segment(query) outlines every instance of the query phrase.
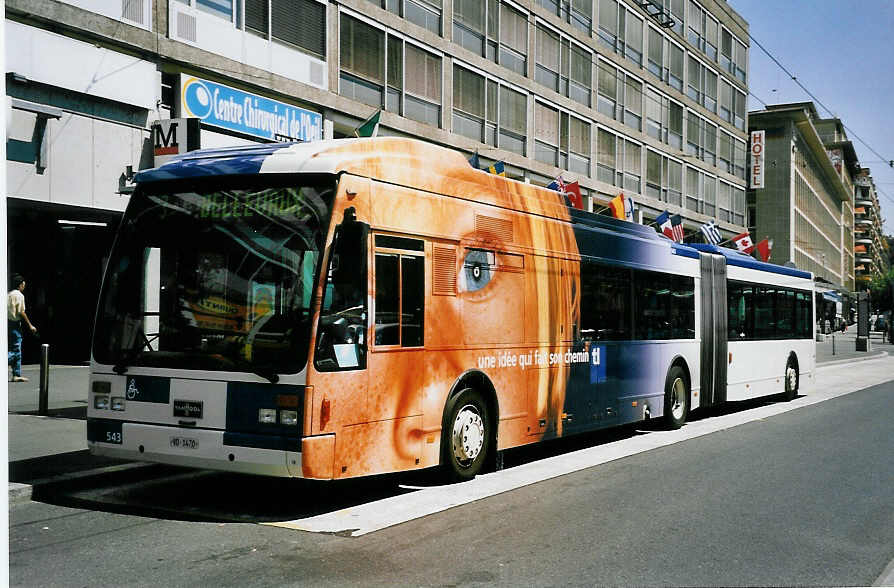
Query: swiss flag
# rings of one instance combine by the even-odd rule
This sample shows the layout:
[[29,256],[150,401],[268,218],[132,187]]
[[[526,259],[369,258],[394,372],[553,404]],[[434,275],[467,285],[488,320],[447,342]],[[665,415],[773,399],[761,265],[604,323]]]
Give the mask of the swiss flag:
[[733,240],[737,247],[739,251],[750,255],[754,250],[754,245],[748,232],[745,232],[734,237]]

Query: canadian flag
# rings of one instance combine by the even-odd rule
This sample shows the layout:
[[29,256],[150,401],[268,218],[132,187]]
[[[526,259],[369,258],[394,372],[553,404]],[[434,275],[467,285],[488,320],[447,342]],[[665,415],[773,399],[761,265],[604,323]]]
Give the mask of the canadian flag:
[[745,232],[734,237],[733,240],[737,247],[739,251],[743,252],[750,255],[754,250],[754,245],[748,232]]
[[756,245],[757,250],[761,258],[764,262],[768,262],[770,257],[773,244],[773,240],[769,240],[767,237]]

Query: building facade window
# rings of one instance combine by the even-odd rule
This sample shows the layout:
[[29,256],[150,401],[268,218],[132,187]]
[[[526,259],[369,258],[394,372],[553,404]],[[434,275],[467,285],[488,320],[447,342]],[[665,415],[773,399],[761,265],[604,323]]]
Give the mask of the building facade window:
[[568,112],[538,101],[535,104],[535,160],[585,176],[590,176],[590,123],[572,115]]
[[233,22],[235,21],[234,16],[234,0],[195,0],[195,6],[200,10],[220,17]]
[[441,97],[441,57],[406,42],[405,51],[405,69],[404,116],[436,127],[440,127]]
[[525,156],[527,96],[483,75],[454,63],[453,76],[453,132],[482,142],[492,146],[509,150]]
[[645,191],[646,195],[666,203],[678,206],[682,206],[682,173],[683,165],[679,162],[650,149],[646,153],[646,184]]
[[589,36],[592,28],[592,16],[593,4],[592,0],[535,0],[535,4],[543,8],[550,13],[559,17],[562,21],[567,22],[579,30],[585,33]]
[[713,113],[717,113],[718,77],[717,73],[690,55],[688,61],[687,90],[687,95],[694,101],[700,104]]
[[614,134],[599,127],[597,135],[597,178],[598,180],[611,185],[616,185],[616,172],[617,168],[616,145],[617,139]]
[[521,155],[526,155],[527,116],[527,96],[523,93],[514,91],[502,85],[498,87],[495,82],[488,81],[488,93],[499,93],[499,114],[497,131],[498,135],[497,147],[511,151]]
[[682,48],[674,43],[668,42],[667,48],[669,68],[667,78],[667,83],[681,92],[683,91],[684,67],[684,52]]
[[639,144],[600,128],[598,132],[597,177],[600,181],[622,188],[626,191],[636,193],[641,193],[642,165],[642,148]]
[[744,189],[733,186],[731,187],[733,208],[732,213],[732,222],[737,225],[744,226],[745,220],[745,208],[746,204],[745,191]]
[[340,40],[340,94],[361,102],[387,110],[436,127],[440,126],[441,110],[441,57],[347,14],[342,14]]
[[243,0],[239,2],[230,0],[179,0],[187,4],[192,4],[201,11],[218,16],[234,23],[236,28],[298,49],[320,59],[325,59],[326,49],[326,4],[317,0]]
[[538,23],[536,30],[536,58],[535,79],[543,85],[588,107],[591,106],[592,54],[566,37]]
[[646,134],[665,143],[677,149],[682,149],[683,119],[683,106],[665,96],[650,86],[645,93],[646,119]]
[[717,178],[707,174],[696,168],[690,166],[686,166],[685,205],[686,209],[696,213],[705,214],[713,217],[716,212],[717,190]]
[[535,105],[535,139],[534,156],[536,160],[557,167],[559,166],[559,131],[560,123],[559,110],[537,101]]
[[631,60],[638,65],[642,66],[643,48],[643,20],[615,0],[599,0],[599,18],[598,35],[601,44],[612,51]]
[[454,0],[453,11],[453,41],[478,55],[486,55],[485,45],[486,29],[486,12],[488,3],[481,0]]
[[563,167],[572,172],[586,176],[590,176],[591,154],[591,123],[563,112],[562,142],[563,146],[567,136],[567,163]]
[[656,28],[648,27],[648,40],[647,69],[655,76],[662,81],[666,81],[665,76],[664,46],[666,42],[664,36]]
[[[499,14],[499,44],[497,56],[498,63],[523,76],[527,74],[527,36],[528,30],[527,15],[510,7],[506,4],[501,3]],[[495,3],[491,1],[491,6]]]
[[722,222],[731,222],[732,218],[731,205],[731,196],[732,186],[720,180],[717,185],[717,218]]
[[747,56],[747,49],[745,45],[735,37],[725,27],[721,27],[720,60],[721,67],[731,74],[737,79],[744,83],[746,80]]
[[376,0],[381,7],[400,16],[413,23],[439,35],[441,34],[442,7],[442,0]]
[[696,2],[689,0],[689,7],[687,23],[687,38],[690,44],[709,57],[713,61],[717,61],[718,27],[718,21],[716,20]]
[[622,185],[625,191],[637,193],[641,193],[642,159],[642,145],[626,139],[623,140],[619,139],[618,144],[619,151],[623,142],[624,154],[624,159],[623,182],[615,185]]
[[722,120],[732,123],[736,128],[745,131],[745,120],[746,98],[745,94],[734,87],[726,80],[721,77],[719,81],[720,91],[720,96],[718,114]]
[[746,179],[746,157],[747,147],[746,142],[733,138],[732,144],[733,146],[733,169],[732,173],[743,180]]
[[[486,78],[458,65],[453,66],[453,121],[452,126],[453,132],[484,143],[495,144],[495,137],[488,141],[485,134],[486,106]],[[492,104],[492,109],[496,110],[496,104]]]
[[618,70],[606,61],[598,60],[597,65],[597,111],[612,119],[616,119],[618,115]]
[[624,93],[624,124],[638,131],[642,131],[642,108],[643,94],[642,90],[643,86],[641,82],[630,76],[625,76]]
[[527,14],[515,9],[499,0],[454,0],[453,15],[453,41],[478,55],[484,56],[489,60],[502,65],[523,76],[527,75]]
[[607,61],[599,60],[597,64],[597,111],[611,118],[622,122],[638,131],[642,131],[643,105],[643,85],[641,81],[629,75],[623,70],[616,68]]
[[342,13],[340,27],[340,84],[339,93],[354,100],[380,108],[384,105],[383,98],[385,86],[385,32],[367,23]]

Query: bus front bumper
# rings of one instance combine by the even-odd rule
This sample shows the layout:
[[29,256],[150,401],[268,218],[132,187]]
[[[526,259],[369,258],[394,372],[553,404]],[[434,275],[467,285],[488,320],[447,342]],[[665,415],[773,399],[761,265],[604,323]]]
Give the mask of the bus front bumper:
[[278,477],[301,477],[321,479],[333,479],[335,435],[302,438],[302,451],[260,448],[226,444],[224,430],[190,429],[171,426],[108,421],[100,419],[88,419],[88,447],[92,454],[131,460],[155,462],[181,466]]

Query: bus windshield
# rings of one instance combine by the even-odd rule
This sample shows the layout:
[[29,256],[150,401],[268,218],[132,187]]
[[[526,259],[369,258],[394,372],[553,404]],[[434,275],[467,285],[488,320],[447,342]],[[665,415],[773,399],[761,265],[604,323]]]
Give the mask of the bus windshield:
[[130,366],[141,366],[255,372],[275,381],[277,373],[295,373],[303,370],[308,356],[312,300],[335,190],[335,179],[331,176],[302,176],[241,180],[207,178],[138,187],[127,209],[107,269],[97,315],[93,349],[95,360],[112,365],[121,374]]

